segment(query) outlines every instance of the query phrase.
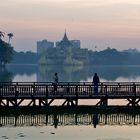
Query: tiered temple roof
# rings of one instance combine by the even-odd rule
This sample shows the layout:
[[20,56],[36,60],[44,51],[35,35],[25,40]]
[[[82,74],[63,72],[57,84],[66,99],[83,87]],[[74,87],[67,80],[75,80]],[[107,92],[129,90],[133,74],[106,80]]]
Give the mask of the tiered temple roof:
[[73,46],[71,42],[69,40],[67,36],[66,31],[63,38],[58,45],[60,47],[69,47]]

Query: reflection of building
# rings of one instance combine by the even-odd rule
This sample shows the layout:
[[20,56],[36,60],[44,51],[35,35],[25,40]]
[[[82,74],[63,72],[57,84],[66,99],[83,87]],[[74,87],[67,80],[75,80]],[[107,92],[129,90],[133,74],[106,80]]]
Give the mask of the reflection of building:
[[37,52],[39,55],[39,59],[38,63],[41,64],[70,64],[79,65],[87,63],[88,57],[87,58],[88,51],[89,50],[80,48],[80,40],[69,40],[67,36],[66,31],[63,38],[61,41],[57,41],[56,43],[45,41],[47,40],[44,40],[40,42],[38,40],[37,45]]

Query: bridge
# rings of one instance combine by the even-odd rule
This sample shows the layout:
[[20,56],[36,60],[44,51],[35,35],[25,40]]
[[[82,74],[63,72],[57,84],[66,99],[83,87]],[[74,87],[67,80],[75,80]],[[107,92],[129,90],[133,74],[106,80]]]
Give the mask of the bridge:
[[101,82],[98,86],[98,91],[94,91],[94,84],[90,82],[62,82],[55,85],[53,83],[49,82],[44,83],[38,82],[18,82],[2,83],[1,81],[0,86],[0,106],[3,107],[7,107],[14,106],[12,107],[27,106],[51,106],[55,100],[61,100],[64,102],[60,105],[63,106],[79,106],[78,101],[81,100],[88,100],[90,99],[98,101],[93,105],[97,106],[109,106],[108,102],[111,98],[111,100],[121,99],[126,100],[128,101],[126,105],[129,106],[139,106],[140,98],[140,83],[136,82],[118,82],[120,83],[112,82]]

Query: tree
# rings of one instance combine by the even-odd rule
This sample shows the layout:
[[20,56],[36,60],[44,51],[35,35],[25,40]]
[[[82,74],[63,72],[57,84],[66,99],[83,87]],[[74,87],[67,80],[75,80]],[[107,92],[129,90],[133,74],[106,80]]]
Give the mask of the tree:
[[10,38],[9,39],[8,43],[10,44],[10,40],[12,39],[13,35],[13,33],[9,33],[6,35]]
[[0,40],[1,40],[3,36],[4,38],[4,32],[0,31]]
[[0,66],[3,66],[4,68],[5,64],[10,63],[11,59],[12,61],[13,53],[13,47],[10,47],[12,46],[2,40],[1,38],[0,41]]
[[12,82],[13,76],[13,75],[10,71],[9,73],[5,67],[4,68],[0,68],[0,82]]

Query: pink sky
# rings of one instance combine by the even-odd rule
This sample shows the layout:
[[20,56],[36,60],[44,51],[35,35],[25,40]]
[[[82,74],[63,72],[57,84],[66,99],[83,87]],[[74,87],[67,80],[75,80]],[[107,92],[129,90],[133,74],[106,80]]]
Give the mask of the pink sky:
[[[0,30],[6,32],[14,32],[14,37],[12,43],[15,49],[19,51],[25,51],[29,50],[36,51],[36,41],[38,40],[47,39],[53,41],[60,40],[63,36],[65,29],[67,30],[68,37],[71,39],[77,39],[81,40],[82,47],[93,49],[95,45],[98,46],[98,51],[106,48],[109,46],[116,49],[121,50],[131,48],[135,48],[139,49],[140,43],[140,0],[105,0],[107,1],[101,0],[2,0],[0,6]],[[9,40],[6,37],[5,40]]]

